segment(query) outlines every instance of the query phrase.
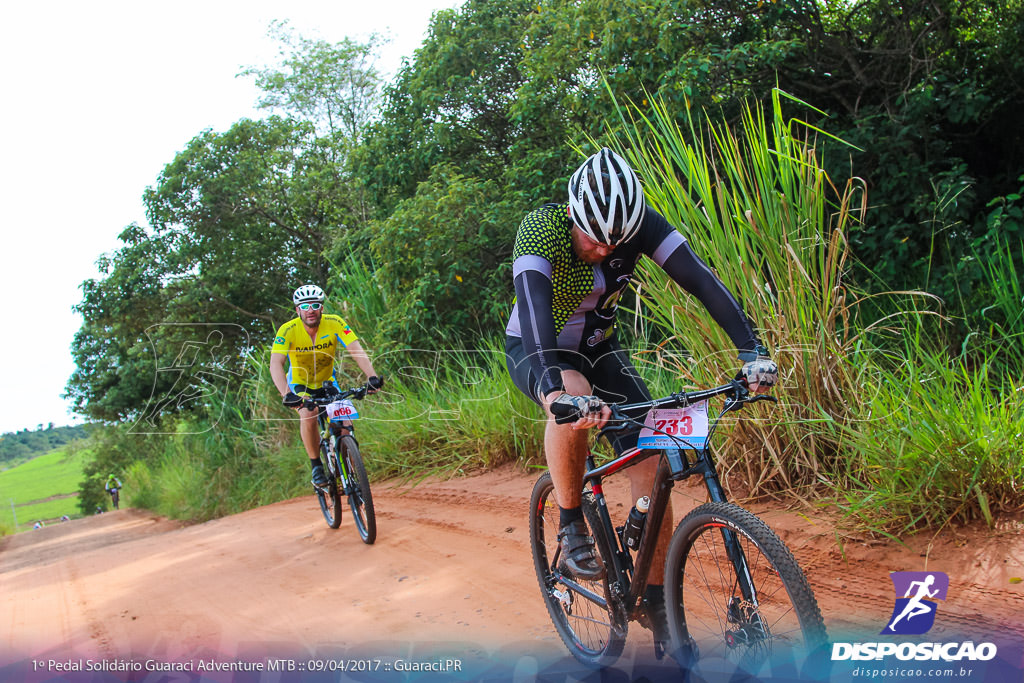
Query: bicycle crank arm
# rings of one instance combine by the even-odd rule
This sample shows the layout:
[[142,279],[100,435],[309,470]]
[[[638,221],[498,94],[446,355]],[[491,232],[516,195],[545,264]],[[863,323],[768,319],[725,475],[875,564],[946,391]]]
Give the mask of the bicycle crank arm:
[[551,575],[555,582],[561,583],[571,588],[575,591],[582,597],[606,609],[607,609],[607,601],[601,596],[589,590],[578,583],[572,577],[556,572]]

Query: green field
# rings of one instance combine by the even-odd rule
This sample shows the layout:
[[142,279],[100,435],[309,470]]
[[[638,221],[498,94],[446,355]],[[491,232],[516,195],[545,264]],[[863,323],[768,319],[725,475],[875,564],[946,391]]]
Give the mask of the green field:
[[41,520],[45,523],[57,521],[63,514],[73,518],[82,516],[77,506],[77,493],[88,451],[83,449],[65,446],[0,473],[0,530],[9,533],[31,528],[35,521]]

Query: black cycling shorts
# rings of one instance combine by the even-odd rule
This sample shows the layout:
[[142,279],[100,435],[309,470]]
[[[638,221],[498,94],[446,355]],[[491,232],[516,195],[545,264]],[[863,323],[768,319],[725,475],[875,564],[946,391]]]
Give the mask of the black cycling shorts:
[[[647,387],[617,340],[612,338],[595,347],[593,351],[585,354],[580,352],[563,350],[558,350],[558,366],[564,370],[577,370],[590,382],[593,394],[607,403],[634,403],[652,400]],[[542,404],[539,395],[539,379],[533,371],[520,337],[506,336],[506,362],[512,381],[519,390],[538,405]],[[635,446],[639,432],[638,428],[623,431],[614,438],[612,445],[618,453]]]
[[[322,387],[314,389],[301,384],[291,384],[290,387],[293,393],[302,396],[307,396],[310,398],[319,399],[328,398],[328,391],[326,388]],[[330,393],[334,394],[340,392],[335,385]]]

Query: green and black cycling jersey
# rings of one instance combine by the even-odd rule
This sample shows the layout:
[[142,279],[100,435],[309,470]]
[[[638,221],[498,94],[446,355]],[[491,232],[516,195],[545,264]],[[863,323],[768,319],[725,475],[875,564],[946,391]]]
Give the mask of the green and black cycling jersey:
[[564,204],[546,204],[528,214],[519,227],[513,254],[513,273],[516,301],[506,329],[507,336],[519,337],[539,382],[540,396],[564,388],[556,356],[558,349],[588,353],[613,336],[618,301],[632,279],[641,255],[645,255],[662,268],[676,283],[698,298],[740,351],[752,352],[760,343],[749,320],[734,297],[690,247],[687,241],[665,218],[648,206],[637,234],[598,264],[588,264],[577,257],[572,246],[573,223]]

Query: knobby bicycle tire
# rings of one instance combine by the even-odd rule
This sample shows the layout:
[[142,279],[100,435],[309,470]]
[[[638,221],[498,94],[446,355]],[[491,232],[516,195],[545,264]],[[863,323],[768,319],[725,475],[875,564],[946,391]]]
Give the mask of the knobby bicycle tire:
[[324,487],[315,487],[317,497],[325,520],[329,527],[333,529],[339,528],[342,520],[342,514],[341,501],[337,477],[337,464],[331,462],[325,441],[321,441],[320,447],[321,453],[321,460],[327,471],[328,486]]
[[356,441],[351,435],[347,434],[339,437],[337,451],[344,460],[349,477],[349,486],[346,492],[350,508],[353,514],[358,533],[365,544],[374,544],[377,532],[373,502],[369,481],[365,466]]
[[[581,663],[591,668],[608,666],[618,658],[622,651],[625,639],[625,624],[615,617],[616,611],[611,600],[607,575],[599,581],[577,581],[581,587],[604,598],[608,606],[604,607],[588,598],[581,592],[562,580],[558,564],[559,509],[553,494],[554,490],[550,474],[545,472],[534,485],[530,506],[530,540],[536,574],[545,604],[557,632],[572,655]],[[597,523],[596,504],[591,493],[587,492],[583,497],[582,505],[599,553],[607,569],[611,567],[609,546]]]
[[[687,668],[698,666],[701,658],[726,659],[753,676],[766,675],[774,667],[810,666],[827,642],[827,634],[820,611],[806,577],[788,548],[761,519],[733,503],[706,503],[691,511],[680,523],[672,537],[665,569],[665,598],[674,656]],[[733,538],[742,550],[755,593],[753,601],[744,597],[737,572],[727,550],[727,538]]]

